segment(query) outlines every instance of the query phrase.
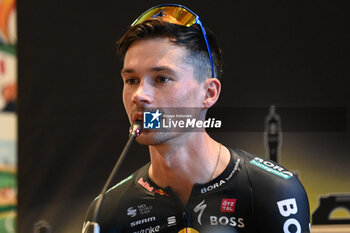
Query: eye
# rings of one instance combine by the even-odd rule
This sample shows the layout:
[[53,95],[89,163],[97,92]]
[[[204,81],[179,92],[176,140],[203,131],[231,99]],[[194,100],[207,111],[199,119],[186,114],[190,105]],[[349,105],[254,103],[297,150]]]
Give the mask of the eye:
[[157,76],[155,81],[158,83],[166,83],[172,80],[171,79],[171,78],[164,76]]
[[124,82],[127,84],[132,85],[140,83],[139,82],[139,80],[135,78],[127,78],[127,80],[126,78]]

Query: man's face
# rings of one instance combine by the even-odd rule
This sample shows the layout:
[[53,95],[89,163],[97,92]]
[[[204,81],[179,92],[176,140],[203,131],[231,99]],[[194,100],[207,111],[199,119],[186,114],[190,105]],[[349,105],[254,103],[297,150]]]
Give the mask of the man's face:
[[[186,54],[185,48],[170,42],[168,38],[151,38],[153,39],[140,40],[133,43],[129,48],[126,54],[124,62],[124,66],[121,73],[124,82],[123,95],[123,101],[130,123],[132,123],[138,120],[142,120],[142,112],[148,108],[159,109],[163,113],[167,111],[166,108],[180,108],[184,107],[189,108],[201,108],[205,93],[204,82],[201,83],[194,78],[194,67],[190,64],[185,64],[183,58]],[[152,133],[145,130],[137,139],[141,144],[156,144],[164,142],[179,134],[171,133]]]

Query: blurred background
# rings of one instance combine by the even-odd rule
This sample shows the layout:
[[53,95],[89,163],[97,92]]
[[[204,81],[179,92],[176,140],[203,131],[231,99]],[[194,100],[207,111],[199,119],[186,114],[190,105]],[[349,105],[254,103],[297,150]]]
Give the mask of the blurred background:
[[17,94],[17,59],[16,52],[17,34],[16,27],[17,21],[16,8],[16,4],[14,0],[0,0],[0,232],[7,233],[16,232],[17,198],[17,150],[17,116],[16,112]]
[[[0,224],[4,228],[0,232],[40,232],[67,233],[80,232],[84,216],[89,204],[101,189],[128,138],[128,121],[123,108],[121,95],[122,83],[120,75],[121,63],[116,54],[116,43],[136,17],[148,8],[166,1],[76,1],[43,0],[29,1],[0,0],[0,27],[1,31],[0,66],[1,113],[0,118],[0,191],[4,195],[0,199]],[[349,116],[349,30],[345,20],[345,12],[350,12],[344,1],[279,1],[238,0],[230,1],[203,1],[195,0],[175,2],[185,5],[200,15],[204,25],[213,31],[224,53],[224,70],[222,96],[210,115],[223,120],[223,130],[209,132],[212,136],[227,146],[241,149],[269,158],[271,154],[285,167],[298,174],[309,196],[311,212],[314,224],[348,223],[350,216],[350,179],[349,153],[350,149]],[[114,182],[118,182],[149,160],[147,148],[134,144]],[[17,213],[17,230],[14,219]]]

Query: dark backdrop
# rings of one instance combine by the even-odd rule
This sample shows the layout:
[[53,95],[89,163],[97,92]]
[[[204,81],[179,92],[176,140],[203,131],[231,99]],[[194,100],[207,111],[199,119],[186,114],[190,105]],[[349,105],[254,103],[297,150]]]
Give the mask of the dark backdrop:
[[[124,113],[121,96],[122,85],[120,74],[121,64],[115,52],[115,43],[122,35],[133,20],[146,9],[163,1],[87,1],[35,0],[37,1],[18,1],[18,7],[19,141],[18,147],[19,159],[19,212],[18,220],[20,233],[32,232],[34,224],[44,219],[52,228],[52,233],[80,232],[83,217],[89,204],[101,189],[127,138],[128,120]],[[337,151],[339,165],[335,169],[345,169],[349,140],[348,128],[349,86],[347,80],[349,76],[349,31],[345,24],[345,12],[349,12],[341,1],[279,1],[240,0],[228,1],[178,1],[197,12],[206,26],[216,34],[218,42],[224,50],[224,71],[222,97],[217,105],[232,108],[252,108],[266,108],[272,104],[293,110],[294,107],[319,107],[328,108],[339,107],[346,110],[342,130],[330,133],[316,132],[303,134],[285,133],[286,154],[299,152],[305,156],[307,151],[318,156],[302,157],[296,162],[286,156],[284,161],[301,170],[298,161],[323,159],[333,151]],[[244,128],[239,132],[213,133],[214,137],[233,147],[240,147],[254,153],[264,154],[261,128],[250,129],[247,133]],[[120,180],[149,160],[146,148],[135,145],[114,182]],[[308,184],[307,176],[302,176]]]

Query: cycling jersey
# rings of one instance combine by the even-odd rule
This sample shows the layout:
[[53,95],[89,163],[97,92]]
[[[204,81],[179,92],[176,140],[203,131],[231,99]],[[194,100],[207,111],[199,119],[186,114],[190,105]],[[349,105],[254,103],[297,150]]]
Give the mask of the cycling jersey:
[[[150,180],[148,173],[150,163],[146,165],[108,191],[105,195],[96,223],[99,223],[101,233],[152,233],[157,232],[162,233],[166,232],[177,233],[264,233],[302,233],[309,232],[309,206],[306,193],[298,178],[294,174],[275,163],[261,158],[243,151],[230,149],[231,157],[229,164],[220,176],[205,184],[194,184],[193,189],[187,203],[183,204],[170,187],[162,189]],[[89,208],[86,221],[90,221],[95,202]]]

